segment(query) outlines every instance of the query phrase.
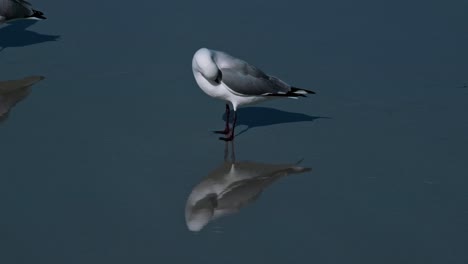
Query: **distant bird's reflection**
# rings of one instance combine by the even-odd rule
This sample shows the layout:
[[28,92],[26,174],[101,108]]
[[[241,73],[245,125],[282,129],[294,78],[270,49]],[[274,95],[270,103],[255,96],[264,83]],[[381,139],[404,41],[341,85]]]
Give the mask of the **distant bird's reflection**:
[[0,81],[0,121],[4,121],[7,117],[12,107],[14,107],[17,103],[25,98],[30,94],[31,86],[45,78],[42,76],[30,76],[22,79],[16,80]]
[[[195,232],[203,229],[209,222],[226,215],[236,213],[243,207],[253,202],[258,199],[263,190],[280,178],[292,174],[303,173],[311,169],[298,166],[299,162],[292,164],[270,164],[248,161],[235,162],[234,145],[231,143],[226,143],[224,161],[220,166],[211,172],[198,184],[193,189],[187,200],[185,211],[185,218],[188,229]],[[229,144],[232,144],[231,153],[231,158],[229,161]]]

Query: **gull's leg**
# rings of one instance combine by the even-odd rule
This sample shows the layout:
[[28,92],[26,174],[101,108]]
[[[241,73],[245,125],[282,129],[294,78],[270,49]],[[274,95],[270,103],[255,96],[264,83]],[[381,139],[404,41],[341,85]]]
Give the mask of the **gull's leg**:
[[230,111],[229,104],[226,103],[226,108],[225,112],[226,116],[226,120],[225,129],[223,130],[218,131],[214,131],[215,133],[222,134],[229,134],[230,130],[229,127],[229,123]]
[[232,126],[232,128],[226,136],[227,137],[221,137],[218,139],[222,140],[227,141],[232,141],[234,138],[234,132],[236,124],[237,117],[237,113],[234,109],[234,118]]
[[[236,161],[235,154],[234,143],[232,140],[231,142],[225,141],[224,156],[224,161],[226,162],[235,163]],[[231,145],[230,160],[229,157],[229,145]]]
[[229,148],[228,144],[230,143],[226,142],[225,144],[224,153],[224,161],[227,162],[229,161],[228,158],[229,157],[228,152]]
[[234,146],[234,142],[231,142],[231,160],[234,164],[236,161],[236,159]]

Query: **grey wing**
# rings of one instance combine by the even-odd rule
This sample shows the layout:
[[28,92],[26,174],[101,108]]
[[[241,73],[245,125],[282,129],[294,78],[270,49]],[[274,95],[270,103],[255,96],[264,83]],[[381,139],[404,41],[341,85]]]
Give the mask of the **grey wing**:
[[252,65],[240,59],[233,57],[226,53],[218,51],[214,51],[215,57],[215,61],[222,74],[221,81],[234,93],[241,95],[260,95],[286,93],[290,90],[290,86],[275,77],[269,76],[259,69]]
[[285,94],[290,90],[290,86],[278,79],[267,75],[255,68],[249,65],[251,67],[245,67],[241,69],[231,68],[221,68],[220,70],[222,75],[221,80],[225,85],[235,93],[241,95],[254,95],[261,96],[259,95],[278,94]]

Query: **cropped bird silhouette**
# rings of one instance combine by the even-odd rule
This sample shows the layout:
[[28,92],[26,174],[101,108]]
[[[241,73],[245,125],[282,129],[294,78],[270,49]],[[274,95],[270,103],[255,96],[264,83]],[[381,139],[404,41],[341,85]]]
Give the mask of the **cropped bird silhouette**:
[[42,76],[30,76],[18,80],[0,81],[0,121],[3,121],[7,119],[12,108],[20,101],[26,98],[30,94],[31,90],[31,86],[45,78]]
[[7,22],[10,22],[15,20],[24,19],[44,20],[46,18],[42,12],[37,10],[33,9],[31,4],[24,0],[0,0],[0,24]]
[[[307,94],[314,94],[314,91],[294,87],[275,77],[268,75],[254,66],[240,59],[234,57],[222,51],[211,50],[206,48],[200,48],[194,55],[192,61],[192,68],[195,79],[200,88],[208,95],[214,98],[226,101],[226,110],[227,119],[225,129],[215,133],[225,134],[227,137],[221,137],[222,140],[229,141],[234,140],[234,129],[236,124],[237,116],[236,110],[240,106],[258,103],[267,100],[275,98],[291,98],[296,99],[300,97],[306,97]],[[230,110],[229,103],[231,104],[234,111],[233,123],[231,129],[229,126],[229,120]]]
[[185,210],[185,218],[188,229],[195,232],[202,230],[208,223],[223,216],[229,215],[237,212],[243,207],[257,200],[263,191],[275,181],[290,174],[298,174],[306,172],[311,168],[300,167],[298,163],[288,164],[271,164],[248,161],[235,162],[235,154],[232,146],[231,160],[228,157],[228,143],[226,143],[224,163],[210,173],[198,184],[193,189],[187,200]]

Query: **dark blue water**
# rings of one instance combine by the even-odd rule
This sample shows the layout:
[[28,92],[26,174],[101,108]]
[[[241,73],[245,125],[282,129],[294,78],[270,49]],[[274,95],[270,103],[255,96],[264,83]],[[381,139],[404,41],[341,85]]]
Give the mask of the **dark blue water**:
[[[468,87],[468,21],[466,1],[340,1],[307,3],[303,1],[167,2],[82,1],[74,3],[46,0],[32,3],[49,18],[36,23],[26,22],[0,26],[0,81],[15,80],[30,76],[44,76],[9,112],[0,125],[0,263],[400,263],[468,263]],[[317,94],[301,100],[277,100],[239,110],[239,135],[234,142],[236,163],[273,165],[295,163],[312,170],[301,173],[284,175],[276,171],[251,181],[226,204],[250,195],[238,212],[210,222],[198,232],[189,231],[185,219],[186,202],[194,187],[214,170],[223,166],[225,145],[210,131],[223,128],[224,103],[207,97],[196,85],[191,70],[192,55],[200,47],[222,50],[249,61],[265,71],[299,87],[315,90]],[[203,206],[222,206],[219,202],[207,199]],[[225,182],[222,174],[213,179]]]

